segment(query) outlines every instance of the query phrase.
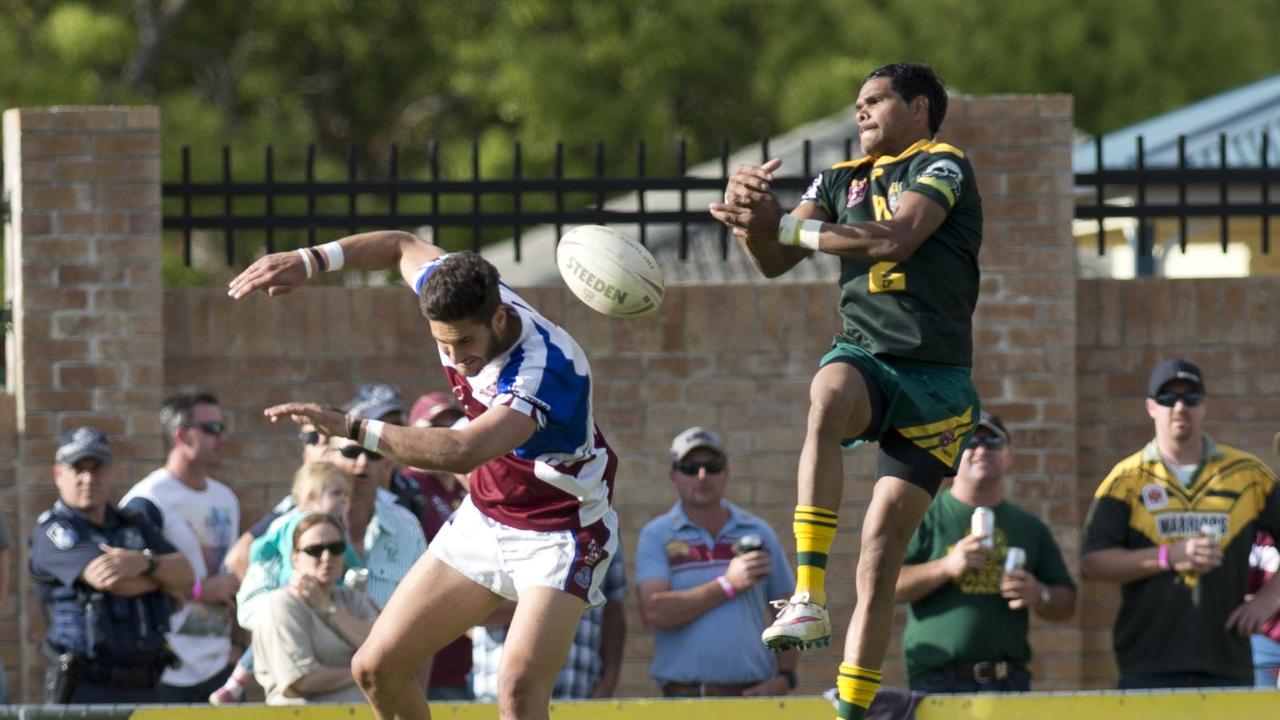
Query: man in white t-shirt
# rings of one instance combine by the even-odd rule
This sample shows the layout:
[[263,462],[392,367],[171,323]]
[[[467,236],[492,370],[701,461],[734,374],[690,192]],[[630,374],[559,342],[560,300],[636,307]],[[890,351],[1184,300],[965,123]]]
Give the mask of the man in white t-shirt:
[[168,452],[166,463],[136,484],[122,499],[121,505],[144,514],[187,559],[197,580],[180,599],[170,623],[169,643],[182,662],[180,666],[168,669],[161,678],[160,698],[163,703],[205,703],[212,691],[221,686],[233,666],[231,634],[234,623],[234,600],[238,585],[237,577],[226,569],[223,560],[239,533],[240,511],[237,497],[230,488],[208,476],[209,471],[218,465],[226,429],[217,400],[211,393],[177,395],[166,400],[159,414]]

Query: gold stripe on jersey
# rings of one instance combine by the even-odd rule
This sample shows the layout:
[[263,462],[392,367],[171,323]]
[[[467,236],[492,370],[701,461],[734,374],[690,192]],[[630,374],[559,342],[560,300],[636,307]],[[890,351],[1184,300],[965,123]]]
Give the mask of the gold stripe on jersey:
[[[890,164],[905,159],[918,152],[939,153],[948,153],[961,158],[965,158],[965,152],[952,145],[927,139],[923,139],[913,144],[897,156],[882,156],[874,161],[875,166]],[[868,155],[857,159],[842,162],[832,165],[830,169],[849,168],[856,168],[872,162],[872,158]]]
[[835,164],[829,169],[850,168],[855,168],[869,163],[873,160],[869,155],[855,160],[846,161]]
[[949,186],[945,183],[933,178],[923,177],[917,180],[917,184],[926,185],[941,193],[947,200],[948,204],[947,209],[955,205],[956,201],[956,196]]
[[1258,517],[1277,482],[1275,473],[1254,455],[1225,445],[1218,445],[1206,436],[1204,465],[1189,486],[1185,486],[1168,470],[1152,443],[1119,463],[1097,489],[1096,498],[1108,497],[1126,504],[1130,509],[1129,526],[1156,545],[1198,536],[1203,525],[1212,526],[1221,536],[1220,545],[1225,548]]
[[962,414],[934,422],[916,426],[897,428],[900,433],[915,444],[941,461],[948,467],[953,467],[956,459],[962,451],[961,440],[969,433],[973,426],[973,414],[974,408],[971,404]]

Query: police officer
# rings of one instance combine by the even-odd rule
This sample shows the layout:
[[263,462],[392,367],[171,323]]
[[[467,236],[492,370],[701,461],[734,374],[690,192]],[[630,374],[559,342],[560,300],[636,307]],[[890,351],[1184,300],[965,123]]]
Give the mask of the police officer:
[[169,593],[180,593],[193,584],[193,573],[187,561],[149,522],[136,512],[117,508],[108,502],[112,470],[109,438],[94,427],[80,427],[63,436],[55,455],[54,476],[59,498],[53,508],[41,514],[31,537],[29,569],[40,597],[47,625],[43,649],[50,662],[45,676],[45,701],[51,703],[156,703],[156,688],[161,674],[173,657],[165,639],[171,607]]

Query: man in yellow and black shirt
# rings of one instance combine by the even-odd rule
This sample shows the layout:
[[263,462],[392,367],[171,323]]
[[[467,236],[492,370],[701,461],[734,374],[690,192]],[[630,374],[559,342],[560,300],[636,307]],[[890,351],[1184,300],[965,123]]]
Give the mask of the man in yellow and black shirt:
[[1145,448],[1117,464],[1099,487],[1086,524],[1081,573],[1088,579],[1121,584],[1122,602],[1113,637],[1122,689],[1236,686],[1253,685],[1250,636],[1280,609],[1280,581],[1271,580],[1250,599],[1245,600],[1251,547],[1257,530],[1280,531],[1280,495],[1275,474],[1254,455],[1214,442],[1201,428],[1206,409],[1205,386],[1199,367],[1183,359],[1171,359],[1156,365],[1149,380],[1146,408],[1154,423],[1155,437]]
[[979,402],[971,381],[971,320],[979,289],[978,255],[982,233],[982,209],[974,173],[963,150],[934,139],[947,111],[947,91],[928,66],[900,62],[872,71],[861,86],[855,106],[860,145],[867,156],[820,173],[793,211],[786,213],[768,186],[781,161],[737,168],[726,189],[724,202],[711,205],[711,215],[729,227],[756,267],[767,277],[779,276],[816,251],[841,257],[841,314],[844,326],[811,382],[808,424],[798,475],[798,501],[793,524],[797,545],[797,585],[790,599],[777,601],[778,617],[761,637],[773,650],[827,645],[831,632],[825,596],[825,564],[834,539],[843,484],[841,446],[879,442],[878,478],[863,525],[857,580],[857,601],[838,678],[839,718],[862,718],[877,689],[892,622],[895,583],[906,547],[944,477],[952,474],[979,415]]

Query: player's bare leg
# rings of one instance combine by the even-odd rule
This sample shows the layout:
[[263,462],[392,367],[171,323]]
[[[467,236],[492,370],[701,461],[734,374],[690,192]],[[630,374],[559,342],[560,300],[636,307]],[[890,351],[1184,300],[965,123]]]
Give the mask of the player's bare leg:
[[428,552],[419,558],[399,585],[375,623],[368,638],[352,659],[352,675],[369,700],[377,720],[421,720],[430,718],[430,712],[422,689],[413,674],[427,659],[489,615],[503,602],[503,598],[461,574]]
[[834,540],[843,486],[843,440],[861,435],[870,423],[871,411],[866,384],[860,372],[845,362],[833,362],[821,368],[811,381],[810,402],[805,441],[799,461],[797,504],[793,525],[797,548],[797,583],[792,598],[774,603],[779,610],[777,619],[762,635],[762,640],[775,651],[828,645],[832,628],[826,611],[825,574],[826,561]]
[[583,600],[568,593],[548,587],[529,587],[522,590],[504,644],[498,675],[498,703],[500,720],[546,720],[549,716],[549,704],[556,680],[565,661],[585,607]]
[[925,490],[900,478],[885,476],[877,481],[862,527],[860,552],[856,576],[857,600],[846,636],[844,658],[837,680],[840,702],[837,718],[852,720],[862,717],[879,687],[880,670],[890,637],[895,600],[895,585],[909,541],[932,501],[932,496]]

